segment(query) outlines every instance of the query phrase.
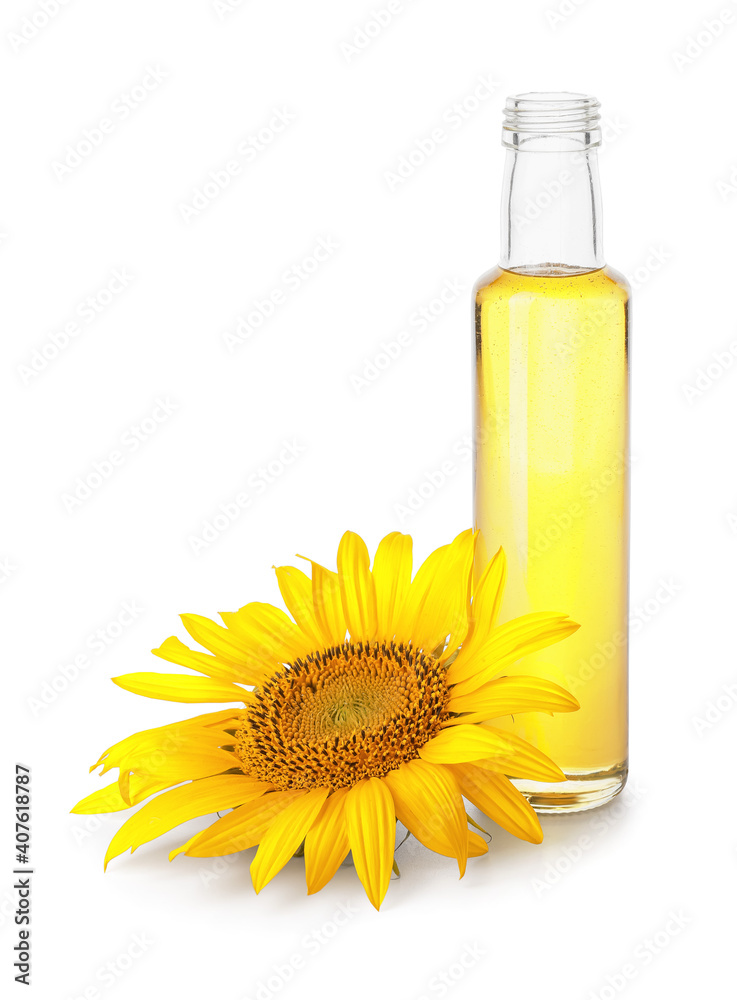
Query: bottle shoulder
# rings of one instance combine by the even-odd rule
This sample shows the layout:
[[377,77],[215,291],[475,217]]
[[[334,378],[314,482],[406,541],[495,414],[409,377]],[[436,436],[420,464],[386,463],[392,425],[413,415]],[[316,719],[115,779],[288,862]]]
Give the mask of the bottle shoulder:
[[606,276],[612,283],[616,285],[626,294],[627,298],[631,297],[631,287],[629,282],[625,275],[606,264],[602,270]]
[[497,264],[485,272],[478,278],[473,287],[474,295],[478,295],[478,293],[495,282],[508,273]]
[[551,299],[576,297],[595,298],[614,298],[626,303],[630,297],[630,286],[624,275],[608,265],[589,271],[572,272],[568,274],[550,274],[507,270],[497,265],[479,277],[474,286],[474,296],[478,306],[489,300],[507,299],[520,294]]

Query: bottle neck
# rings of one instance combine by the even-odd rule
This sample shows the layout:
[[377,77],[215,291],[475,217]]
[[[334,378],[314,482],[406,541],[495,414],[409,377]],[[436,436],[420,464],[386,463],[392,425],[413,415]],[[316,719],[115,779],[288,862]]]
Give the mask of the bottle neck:
[[596,150],[601,141],[599,103],[594,97],[568,92],[549,93],[532,92],[508,97],[501,139],[507,151],[502,204],[501,266],[507,269],[544,274],[566,274],[597,269],[603,266],[600,193]]
[[601,206],[596,147],[584,150],[558,151],[507,150],[502,202],[501,266],[510,270],[522,270],[529,273],[564,274],[597,269],[604,265],[602,243]]

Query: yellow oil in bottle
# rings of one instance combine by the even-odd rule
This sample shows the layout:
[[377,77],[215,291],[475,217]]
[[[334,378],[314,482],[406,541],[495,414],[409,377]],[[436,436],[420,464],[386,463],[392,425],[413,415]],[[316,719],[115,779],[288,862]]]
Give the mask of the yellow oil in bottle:
[[570,780],[553,786],[519,780],[515,782],[539,811],[566,811],[601,804],[619,791],[627,777],[627,739],[628,496],[628,288],[623,278],[607,267],[577,273],[553,266],[539,274],[496,268],[478,282],[476,297],[476,449],[475,516],[484,556],[504,546],[510,570],[501,620],[536,611],[567,612],[582,627],[566,640],[522,659],[508,673],[546,676],[572,691],[581,703],[580,711],[568,714],[528,713],[501,723],[555,759]]

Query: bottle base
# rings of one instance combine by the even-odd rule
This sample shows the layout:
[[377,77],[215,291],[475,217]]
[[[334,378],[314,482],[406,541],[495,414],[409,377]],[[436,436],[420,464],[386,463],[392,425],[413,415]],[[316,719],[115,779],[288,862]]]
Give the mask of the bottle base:
[[513,783],[525,796],[537,813],[544,814],[555,814],[579,812],[599,807],[609,802],[623,790],[628,774],[628,762],[625,761],[606,770],[590,771],[564,771],[567,781],[554,783],[532,781],[525,779],[512,779]]

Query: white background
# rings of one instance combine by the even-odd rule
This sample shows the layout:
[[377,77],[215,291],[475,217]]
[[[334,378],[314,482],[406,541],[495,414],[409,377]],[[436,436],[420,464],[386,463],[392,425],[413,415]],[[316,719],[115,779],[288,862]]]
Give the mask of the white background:
[[[408,0],[362,51],[344,48],[386,0],[247,1],[219,14],[211,0],[68,0],[46,24],[32,0],[4,0],[1,21],[0,173],[3,450],[2,588],[8,721],[15,738],[3,772],[9,802],[14,758],[34,768],[34,996],[54,1000],[80,997],[365,998],[645,998],[713,991],[730,980],[736,847],[731,781],[737,696],[733,635],[737,492],[734,464],[736,322],[734,304],[737,150],[734,102],[737,6],[702,2],[493,3],[480,0]],[[601,99],[608,137],[601,158],[608,262],[635,278],[632,589],[632,778],[624,798],[599,812],[543,820],[545,844],[534,848],[495,829],[491,850],[458,882],[456,865],[408,842],[398,853],[402,873],[377,915],[349,867],[315,898],[305,896],[302,862],[294,861],[256,898],[249,881],[250,851],[211,880],[212,862],[166,857],[202,820],[102,869],[103,851],[122,817],[68,817],[70,805],[101,784],[86,769],[105,747],[133,731],[196,714],[187,707],[139,699],[109,683],[114,674],[158,668],[147,650],[177,630],[180,611],[213,615],[253,600],[279,600],[271,567],[304,553],[332,565],[340,534],[349,527],[364,534],[371,548],[388,530],[410,531],[420,558],[471,523],[471,285],[496,259],[501,170],[500,113],[505,95],[531,89],[587,91]],[[2,981],[12,981],[10,816],[2,839]],[[229,352],[222,336],[279,288],[288,295],[247,341]],[[386,175],[438,127],[447,137],[404,182],[391,186]],[[242,168],[198,215],[183,219],[198,189],[234,158]],[[245,491],[251,503],[214,541],[193,551],[207,521]],[[235,150],[278,112],[294,120],[249,162]],[[81,504],[63,499],[116,449],[124,460]],[[425,331],[409,324],[448,281],[464,288]],[[353,380],[405,329],[414,338],[372,382]],[[320,238],[338,247],[295,289],[284,274],[310,256]],[[450,461],[445,483],[410,516],[401,509],[429,475]],[[59,169],[70,152],[106,117],[114,127],[70,170]],[[161,399],[176,407],[133,451],[131,436]],[[266,484],[258,470],[278,460],[286,443],[300,454]],[[104,292],[116,268],[132,276],[118,295]],[[50,345],[73,320],[78,334],[55,353]],[[480,78],[493,80],[494,93],[472,106]],[[102,308],[89,323],[78,310],[91,295]],[[126,601],[138,610],[126,628],[114,624]],[[20,43],[12,38],[34,14],[39,28]],[[89,642],[99,628],[109,641],[98,654]],[[332,922],[341,905],[352,913],[343,926]],[[449,108],[467,102],[461,127]],[[137,933],[146,950],[129,957]]]

